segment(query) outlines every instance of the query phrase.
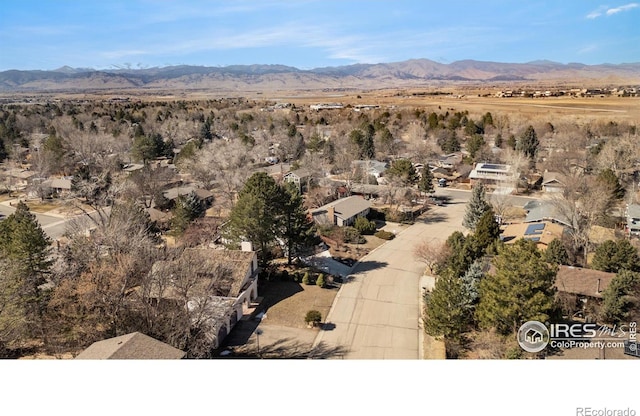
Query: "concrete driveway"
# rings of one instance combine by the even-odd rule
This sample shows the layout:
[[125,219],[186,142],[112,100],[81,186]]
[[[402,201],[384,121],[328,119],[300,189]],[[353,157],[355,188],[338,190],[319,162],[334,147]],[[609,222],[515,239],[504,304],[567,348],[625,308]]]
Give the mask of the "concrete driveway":
[[311,265],[320,270],[331,275],[345,277],[349,275],[352,268],[332,258],[332,257],[328,249],[322,252],[302,259],[305,264]]
[[354,266],[350,280],[341,287],[326,320],[335,326],[332,331],[320,331],[313,345],[322,343],[343,347],[348,350],[345,359],[419,359],[421,354],[420,301],[421,294],[420,282],[425,266],[416,260],[413,251],[416,244],[425,240],[444,241],[455,230],[463,231],[462,220],[469,193],[451,195],[449,203],[441,207],[434,207],[424,219],[400,232],[396,238],[375,249]]

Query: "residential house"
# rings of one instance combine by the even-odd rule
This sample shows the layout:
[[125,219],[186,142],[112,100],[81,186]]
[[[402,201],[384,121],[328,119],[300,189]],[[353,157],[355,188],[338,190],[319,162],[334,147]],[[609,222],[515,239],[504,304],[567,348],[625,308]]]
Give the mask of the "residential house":
[[265,172],[277,182],[280,182],[283,178],[285,174],[289,172],[291,168],[291,164],[287,163],[279,163],[260,168],[256,170],[256,172],[260,171],[261,172]]
[[637,236],[640,235],[640,205],[636,204],[628,204],[626,211],[626,219],[627,221],[626,230],[629,235],[633,235]]
[[514,183],[515,175],[510,165],[486,163],[477,163],[469,175],[471,186],[473,186],[477,183],[481,183],[487,186],[497,186],[513,184]]
[[308,169],[302,168],[284,174],[283,178],[284,182],[293,183],[301,193],[309,189],[311,182],[312,177],[311,172]]
[[446,155],[441,155],[435,162],[435,166],[446,169],[454,169],[458,165],[462,163],[463,156],[461,152],[456,152]]
[[[588,312],[593,312],[593,308],[599,306],[602,300],[602,294],[607,288],[616,275],[612,273],[577,267],[560,265],[558,271],[554,285],[559,293],[570,300],[570,307],[583,313]],[[583,317],[589,318],[587,315]]]
[[523,208],[527,212],[525,220],[523,222],[527,223],[536,222],[548,221],[570,227],[572,226],[572,222],[562,211],[558,205],[562,202],[541,201],[535,200],[527,203]]
[[180,258],[173,261],[159,261],[153,264],[150,274],[152,284],[148,295],[151,300],[173,301],[176,307],[186,307],[198,321],[198,324],[205,328],[207,340],[213,349],[217,348],[239,320],[250,315],[258,295],[257,279],[259,270],[256,252],[252,250],[251,243],[242,243],[242,250],[226,250],[207,248],[185,249]]
[[319,224],[329,225],[348,226],[353,225],[357,217],[366,217],[370,211],[371,203],[362,197],[356,195],[334,201],[319,208],[310,211],[315,222]]
[[505,227],[501,234],[501,240],[506,244],[512,244],[521,238],[535,242],[539,250],[546,250],[549,243],[555,239],[561,239],[564,232],[564,227],[558,224],[546,221],[541,222],[531,223],[520,223],[510,224]]
[[3,182],[7,189],[17,191],[26,189],[37,174],[34,172],[27,169],[13,168],[15,169],[9,169],[3,173],[4,178]]
[[563,192],[566,186],[566,177],[562,174],[557,172],[553,172],[545,171],[543,176],[541,185],[544,192],[551,193],[556,193]]
[[55,195],[61,196],[68,195],[71,191],[72,183],[71,178],[57,178],[49,181],[45,181],[42,185],[47,185]]
[[128,334],[95,342],[75,357],[75,359],[89,359],[93,360],[116,359],[134,359],[138,360],[147,359],[157,360],[164,359],[181,359],[185,357],[186,353],[170,345],[155,339],[139,332],[134,332]]
[[199,188],[194,185],[183,185],[168,189],[163,192],[164,197],[170,201],[174,202],[179,196],[185,196],[193,192],[197,195],[200,200],[204,202],[207,207],[213,202],[213,193],[207,190]]
[[352,162],[352,168],[355,174],[360,173],[363,177],[368,176],[374,176],[376,179],[381,178],[388,167],[388,163],[375,160],[358,160]]

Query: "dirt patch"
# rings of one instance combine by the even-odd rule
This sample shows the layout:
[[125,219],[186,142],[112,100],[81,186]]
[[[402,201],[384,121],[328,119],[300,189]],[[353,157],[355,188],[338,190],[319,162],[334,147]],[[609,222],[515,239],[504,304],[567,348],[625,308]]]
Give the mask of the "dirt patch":
[[264,320],[264,324],[274,325],[278,325],[295,328],[306,328],[306,324],[304,321],[305,316],[308,311],[314,309],[320,312],[324,321],[330,309],[338,290],[336,287],[330,288],[323,288],[313,285],[305,285],[300,283],[290,282],[270,282],[260,289],[260,296],[264,297],[263,304],[265,307],[267,316]]

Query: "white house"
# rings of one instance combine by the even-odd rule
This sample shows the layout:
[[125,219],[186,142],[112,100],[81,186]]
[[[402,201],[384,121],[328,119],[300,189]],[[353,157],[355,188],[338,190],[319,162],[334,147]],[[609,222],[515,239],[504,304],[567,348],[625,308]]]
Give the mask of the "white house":
[[486,163],[477,163],[469,175],[472,187],[476,183],[482,183],[486,185],[495,185],[506,184],[514,180],[514,173],[510,165]]

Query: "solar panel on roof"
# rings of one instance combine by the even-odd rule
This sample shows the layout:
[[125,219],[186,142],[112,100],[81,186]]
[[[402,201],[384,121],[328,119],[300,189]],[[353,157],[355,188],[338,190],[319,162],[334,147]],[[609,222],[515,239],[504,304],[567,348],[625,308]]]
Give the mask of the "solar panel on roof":
[[526,236],[530,235],[541,234],[545,227],[545,224],[535,223],[537,224],[530,224],[525,231],[524,235]]

